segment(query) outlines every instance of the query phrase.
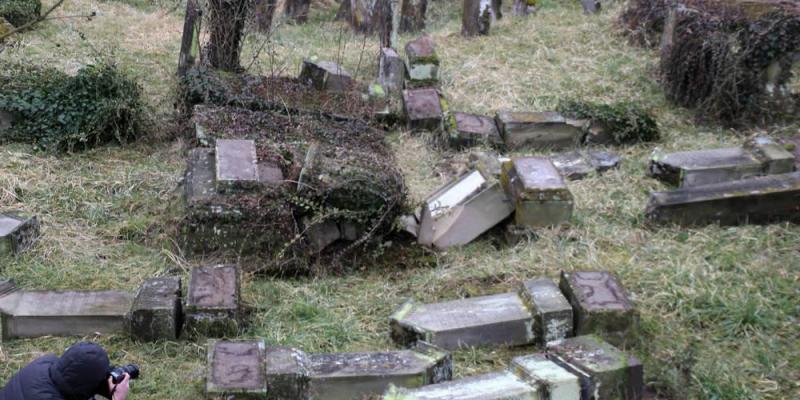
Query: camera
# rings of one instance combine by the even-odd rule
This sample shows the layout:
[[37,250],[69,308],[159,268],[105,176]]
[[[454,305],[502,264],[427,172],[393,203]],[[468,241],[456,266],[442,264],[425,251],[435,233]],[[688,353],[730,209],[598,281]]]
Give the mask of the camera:
[[124,379],[124,374],[127,372],[131,380],[139,378],[140,371],[138,365],[131,364],[124,366],[112,366],[108,374],[111,377],[114,384],[120,384]]

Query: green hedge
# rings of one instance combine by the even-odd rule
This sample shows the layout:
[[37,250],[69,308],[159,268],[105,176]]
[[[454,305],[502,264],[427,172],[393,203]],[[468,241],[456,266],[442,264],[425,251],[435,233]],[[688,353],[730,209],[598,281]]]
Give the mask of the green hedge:
[[566,100],[559,102],[557,110],[563,114],[576,119],[587,119],[599,124],[608,129],[616,143],[621,144],[655,141],[659,139],[660,135],[657,123],[652,114],[640,106],[630,102],[621,102],[610,104],[595,103],[575,100]]
[[42,5],[40,0],[0,0],[0,17],[4,18],[15,27],[18,27],[37,19],[40,15]]

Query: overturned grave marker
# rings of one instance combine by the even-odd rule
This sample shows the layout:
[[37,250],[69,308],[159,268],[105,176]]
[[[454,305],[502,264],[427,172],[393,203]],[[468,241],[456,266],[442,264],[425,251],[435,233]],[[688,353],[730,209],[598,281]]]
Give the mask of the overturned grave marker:
[[413,87],[421,87],[436,86],[438,82],[439,59],[436,53],[433,40],[429,36],[425,35],[415,40],[408,42],[405,47],[406,60],[408,76],[409,80],[406,86]]
[[432,88],[423,88],[419,89],[409,89],[403,91],[404,107],[409,129],[414,130],[422,130],[437,131],[442,129],[444,116],[441,103],[441,99],[437,90]]
[[200,336],[215,337],[233,336],[238,332],[241,322],[239,270],[235,265],[220,265],[208,267],[201,267],[192,269],[185,306],[185,332],[192,337]]
[[378,82],[386,89],[390,92],[396,92],[404,89],[404,84],[406,72],[405,64],[403,60],[393,48],[382,48],[379,58],[379,75]]
[[352,88],[355,82],[350,73],[338,64],[331,61],[320,61],[316,62],[307,59],[303,61],[302,69],[298,80],[319,90],[338,91],[346,91]]
[[495,122],[492,118],[485,116],[458,112],[454,112],[453,116],[455,120],[455,130],[449,134],[449,145],[456,148],[472,147],[478,145],[486,145],[497,148],[503,147],[504,143]]
[[0,213],[0,256],[12,254],[17,254],[24,251],[30,247],[39,235],[39,223],[37,217],[27,217],[20,214],[12,213]]
[[523,282],[520,289],[520,295],[534,317],[533,329],[539,344],[544,344],[572,336],[573,328],[573,309],[568,300],[564,296],[557,285],[551,280],[547,278],[540,278]]
[[790,152],[794,156],[795,160],[795,170],[800,171],[800,135],[799,135],[783,139],[781,142],[786,150]]
[[586,177],[593,173],[601,173],[619,166],[620,161],[620,157],[615,154],[599,151],[587,150],[589,151],[576,151],[558,154],[551,157],[551,160],[562,176],[570,180],[578,180]]
[[515,112],[503,111],[496,114],[496,122],[507,148],[511,150],[516,150],[524,148],[543,149],[541,150],[571,148],[581,143],[585,135],[584,128],[585,122],[571,120],[556,112]]
[[569,221],[573,211],[573,197],[560,173],[548,158],[524,157],[522,158],[515,158],[503,164],[501,180],[506,191],[512,199],[516,211],[514,219],[517,225],[534,228],[558,225]]
[[180,333],[182,320],[181,291],[181,279],[177,277],[166,277],[162,278],[152,278],[145,281],[140,287],[135,297],[130,314],[130,333],[134,338],[145,341],[152,341],[160,339],[172,340],[177,339]]
[[265,364],[266,343],[262,340],[252,341],[222,341],[210,340],[208,346],[208,370],[206,384],[206,393],[209,398],[232,396],[237,399],[265,399],[268,393]]
[[786,174],[772,175],[719,183],[683,188],[670,191],[651,193],[645,213],[648,219],[656,223],[673,223],[683,225],[718,223],[722,225],[734,225],[746,223],[767,223],[777,221],[800,222],[800,171]]
[[309,361],[306,353],[295,348],[279,346],[268,346],[265,353],[266,377],[266,382],[269,394],[268,398],[272,400],[303,400],[308,399],[310,379],[309,369]]

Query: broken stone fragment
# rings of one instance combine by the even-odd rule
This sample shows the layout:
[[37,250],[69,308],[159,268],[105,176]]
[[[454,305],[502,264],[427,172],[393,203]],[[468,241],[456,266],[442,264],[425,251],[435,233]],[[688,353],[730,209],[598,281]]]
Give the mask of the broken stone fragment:
[[577,180],[582,179],[594,172],[598,174],[619,166],[620,160],[619,156],[612,153],[597,151],[588,151],[582,150],[558,154],[551,157],[551,160],[562,176],[570,180]]
[[433,40],[429,36],[425,35],[415,40],[408,42],[405,47],[407,70],[409,77],[409,85],[414,87],[435,86],[438,84],[438,78],[439,60],[436,53]]
[[503,231],[503,240],[506,245],[512,247],[521,244],[525,244],[534,242],[538,240],[538,236],[534,230],[530,228],[518,226],[511,223],[508,223]]
[[797,199],[800,194],[800,171],[786,174],[773,175],[677,189],[670,191],[651,193],[645,213],[649,221],[662,224],[669,223],[684,225],[695,225],[715,223],[723,225],[734,225],[752,223],[767,223],[777,221],[800,222],[800,204]]
[[218,139],[215,144],[215,157],[216,187],[219,192],[224,192],[229,190],[244,189],[249,189],[255,186],[259,180],[258,174],[256,148],[254,140],[240,140]]
[[419,226],[419,222],[415,215],[406,215],[398,217],[398,223],[401,230],[410,234],[416,238],[418,236]]
[[191,273],[188,291],[186,299],[184,328],[189,337],[216,337],[235,336],[239,329],[241,316],[240,303],[240,292],[239,269],[234,265],[220,265],[194,268]]
[[610,344],[593,335],[589,335],[566,339],[560,342],[555,342],[548,346],[548,358],[580,378],[582,391],[581,399],[638,400],[642,398],[643,388],[643,366],[637,359],[624,353]]
[[582,141],[585,134],[584,129],[585,122],[569,120],[559,113],[553,112],[512,112],[505,111],[497,113],[495,119],[506,146],[510,150],[515,150],[525,148],[539,149],[541,150],[571,148],[575,147]]
[[545,354],[538,353],[525,356],[515,357],[512,361],[511,368],[518,376],[522,377],[525,381],[536,385],[540,388],[541,394],[540,400],[581,400],[581,388],[579,378],[575,375],[547,358]]
[[308,59],[304,60],[302,70],[299,79],[302,83],[313,87],[319,90],[336,91],[346,91],[351,89],[354,85],[354,81],[350,73],[338,64],[331,61],[323,61],[315,62]]
[[398,92],[404,89],[406,70],[405,64],[403,60],[395,50],[391,48],[382,48],[379,58],[379,76],[378,80],[380,84],[390,92]]
[[304,352],[295,348],[276,346],[269,346],[266,350],[265,355],[267,398],[269,400],[304,400],[309,399],[309,389],[310,379],[308,367],[309,362],[308,355]]
[[510,160],[509,158],[500,155],[494,152],[484,152],[480,151],[470,153],[468,157],[468,168],[480,171],[483,175],[491,178],[492,179],[500,179],[502,168],[502,164]]
[[265,352],[266,346],[263,340],[222,341],[210,340],[208,344],[208,369],[205,389],[208,398],[263,399],[268,395],[265,362]]
[[420,130],[437,131],[442,129],[443,120],[444,116],[440,97],[437,90],[430,88],[423,88],[419,89],[409,89],[403,91],[404,108],[407,120],[409,130]]
[[7,255],[18,254],[30,248],[39,235],[40,225],[36,216],[29,217],[22,214],[14,213],[0,213],[0,256]]
[[456,130],[449,135],[449,145],[457,149],[481,145],[499,148],[503,148],[503,140],[498,130],[494,119],[486,116],[458,112],[453,113]]
[[543,344],[573,336],[573,308],[554,282],[548,278],[539,278],[523,282],[520,289],[520,295],[534,317],[533,329],[539,343]]
[[506,191],[514,202],[515,210],[515,225],[533,228],[557,225],[568,222],[572,216],[573,206],[573,198],[562,177],[551,161],[547,158],[531,157],[515,158],[503,164],[503,168],[501,180]]
[[639,315],[635,308],[626,291],[615,276],[607,272],[562,272],[559,286],[574,310],[575,335],[596,334],[613,344],[619,346],[624,346],[634,339],[638,329]]
[[600,0],[581,0],[582,5],[585,13],[590,14],[595,14],[601,11],[602,5]]
[[180,298],[181,294],[181,279],[177,277],[150,278],[141,285],[135,297],[130,314],[130,333],[136,339],[144,341],[153,341],[161,339],[174,340],[178,337],[181,327],[182,311]]

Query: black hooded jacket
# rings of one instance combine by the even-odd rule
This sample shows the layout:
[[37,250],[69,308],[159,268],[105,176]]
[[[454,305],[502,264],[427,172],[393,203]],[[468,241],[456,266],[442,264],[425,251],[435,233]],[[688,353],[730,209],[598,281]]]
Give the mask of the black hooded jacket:
[[108,356],[105,350],[98,345],[93,343],[84,342],[73,345],[60,357],[51,354],[38,358],[14,375],[0,392],[0,400],[88,400],[97,394],[109,398],[108,391],[107,378],[110,365]]

